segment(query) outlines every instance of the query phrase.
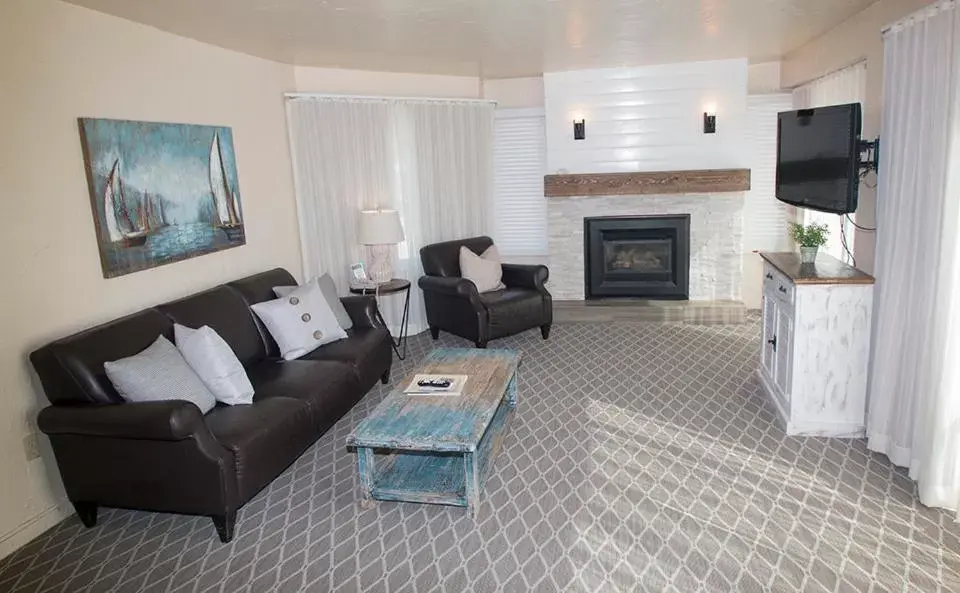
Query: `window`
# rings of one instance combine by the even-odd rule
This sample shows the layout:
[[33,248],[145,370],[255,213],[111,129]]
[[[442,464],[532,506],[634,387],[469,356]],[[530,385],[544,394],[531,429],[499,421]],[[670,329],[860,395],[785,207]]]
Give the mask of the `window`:
[[547,205],[543,190],[546,157],[545,142],[545,117],[542,109],[505,109],[496,111],[494,126],[493,159],[494,188],[492,234],[503,256],[542,256],[547,254]]
[[793,249],[790,239],[788,225],[793,216],[792,207],[777,200],[775,195],[778,112],[792,110],[792,102],[790,94],[774,94],[770,95],[756,95],[748,97],[747,120],[747,138],[751,159],[751,189],[745,195],[743,251],[748,252],[756,250],[769,251],[788,251]]

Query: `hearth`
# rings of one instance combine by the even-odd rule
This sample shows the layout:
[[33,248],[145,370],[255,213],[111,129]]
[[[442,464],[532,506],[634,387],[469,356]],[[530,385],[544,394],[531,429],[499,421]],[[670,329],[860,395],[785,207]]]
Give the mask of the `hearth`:
[[584,218],[585,294],[587,299],[626,297],[658,299],[688,299],[690,246],[689,215]]

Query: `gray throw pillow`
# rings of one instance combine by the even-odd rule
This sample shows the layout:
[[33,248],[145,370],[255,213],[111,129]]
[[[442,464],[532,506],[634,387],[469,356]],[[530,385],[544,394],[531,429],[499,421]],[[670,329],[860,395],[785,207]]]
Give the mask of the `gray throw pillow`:
[[173,400],[184,400],[194,403],[204,414],[214,407],[216,402],[213,395],[171,342],[161,335],[152,345],[134,356],[104,363],[104,368],[109,379],[120,395],[127,401],[134,402]]
[[[330,275],[326,273],[309,281],[317,283],[323,296],[336,318],[338,323],[344,331],[353,327],[352,319],[347,312],[340,299],[338,291],[334,281]],[[277,297],[281,298],[286,296],[299,287],[293,286],[272,287]]]

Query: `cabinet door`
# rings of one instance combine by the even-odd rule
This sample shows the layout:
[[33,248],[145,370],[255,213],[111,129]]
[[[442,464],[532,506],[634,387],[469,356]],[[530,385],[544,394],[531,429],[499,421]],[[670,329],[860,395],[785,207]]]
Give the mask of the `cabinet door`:
[[793,326],[792,311],[785,311],[782,307],[778,307],[776,323],[776,355],[774,382],[789,403],[790,397],[789,389],[791,376],[793,335]]
[[762,350],[762,366],[766,375],[772,380],[775,376],[775,371],[776,351],[773,344],[777,331],[778,317],[777,312],[778,308],[776,298],[764,293],[763,298],[763,317],[762,342],[761,346]]

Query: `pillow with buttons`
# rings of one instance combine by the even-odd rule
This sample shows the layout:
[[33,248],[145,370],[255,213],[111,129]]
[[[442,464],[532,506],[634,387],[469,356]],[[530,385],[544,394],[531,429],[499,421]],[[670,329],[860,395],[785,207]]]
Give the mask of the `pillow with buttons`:
[[286,360],[295,360],[324,345],[346,338],[347,334],[340,325],[316,282],[310,282],[275,300],[254,304],[251,308],[262,321],[279,346],[282,357]]

